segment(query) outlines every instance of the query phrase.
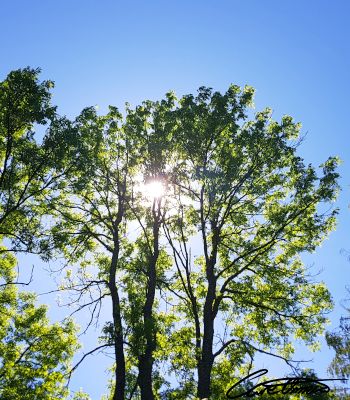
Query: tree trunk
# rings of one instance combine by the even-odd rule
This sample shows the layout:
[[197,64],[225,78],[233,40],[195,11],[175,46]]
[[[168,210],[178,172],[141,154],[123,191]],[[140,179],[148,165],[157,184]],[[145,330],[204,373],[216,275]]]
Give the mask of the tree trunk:
[[114,345],[116,366],[115,371],[115,387],[112,400],[125,400],[125,385],[126,381],[125,376],[125,358],[123,344],[123,330],[118,290],[116,284],[116,273],[119,251],[119,243],[116,239],[115,246],[112,258],[110,274],[109,285],[112,301],[114,336]]
[[210,392],[211,376],[212,364],[209,364],[205,365],[205,360],[201,361],[198,367],[198,388],[197,390],[198,394],[198,398],[201,400],[210,398]]
[[212,306],[215,298],[215,283],[209,282],[208,290],[204,307],[204,316],[203,314],[204,325],[202,351],[201,358],[197,366],[198,376],[198,382],[197,391],[199,399],[205,399],[210,397],[210,393],[211,373],[214,360],[213,353],[214,322],[212,310]]
[[145,351],[139,356],[139,376],[138,380],[141,392],[141,400],[154,400],[152,385],[153,353],[156,347],[156,342],[154,327],[154,322],[152,312],[155,294],[155,264],[152,260],[150,267],[151,272],[149,276],[149,281],[146,301],[143,314],[144,324],[145,346]]
[[214,326],[215,314],[213,307],[216,299],[216,279],[214,267],[216,265],[219,237],[219,231],[217,228],[215,221],[211,221],[212,237],[212,249],[209,257],[205,228],[205,223],[203,215],[203,206],[201,206],[201,212],[202,234],[203,238],[206,263],[206,277],[208,285],[203,313],[203,337],[201,357],[197,365],[198,377],[197,396],[198,394],[199,399],[209,399],[210,397],[211,374],[214,360],[213,351]]
[[148,400],[146,399],[153,400],[154,398],[152,380],[153,358],[149,351],[142,355],[139,359],[139,380],[138,380],[141,392],[141,400]]
[[144,333],[145,339],[145,350],[139,357],[139,363],[138,367],[139,371],[138,380],[141,392],[141,400],[154,400],[152,374],[154,358],[153,357],[153,353],[156,348],[156,338],[155,325],[153,315],[153,306],[155,297],[156,285],[156,265],[159,254],[159,229],[160,225],[159,221],[160,213],[160,205],[158,202],[158,214],[155,209],[155,201],[152,208],[153,220],[153,254],[151,255],[147,271],[148,280],[146,294],[146,299],[143,310]]

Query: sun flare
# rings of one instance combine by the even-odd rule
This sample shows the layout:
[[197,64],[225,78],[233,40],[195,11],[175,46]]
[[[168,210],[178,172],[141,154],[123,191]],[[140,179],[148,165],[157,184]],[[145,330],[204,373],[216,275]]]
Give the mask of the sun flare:
[[150,181],[144,185],[143,191],[144,195],[148,198],[158,198],[162,197],[165,193],[165,189],[164,185],[161,181],[155,180],[151,181]]

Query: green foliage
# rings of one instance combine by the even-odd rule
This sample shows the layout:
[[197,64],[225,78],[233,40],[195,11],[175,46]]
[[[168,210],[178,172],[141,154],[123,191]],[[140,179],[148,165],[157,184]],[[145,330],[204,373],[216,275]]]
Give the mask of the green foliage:
[[[313,252],[335,225],[336,209],[326,213],[322,204],[335,200],[338,189],[336,167],[339,161],[336,157],[330,158],[321,166],[322,174],[310,165],[306,166],[296,152],[301,125],[288,116],[284,116],[281,122],[274,121],[268,108],[256,114],[254,119],[248,120],[247,106],[252,102],[253,89],[233,86],[224,95],[201,87],[197,97],[190,95],[181,98],[176,113],[176,127],[173,138],[179,161],[179,167],[173,179],[180,188],[178,213],[190,217],[182,222],[188,232],[193,226],[200,232],[203,252],[194,262],[194,268],[188,254],[181,253],[180,247],[186,248],[188,240],[174,218],[169,220],[169,231],[180,267],[173,289],[180,290],[186,301],[180,301],[173,311],[180,315],[184,324],[200,325],[199,345],[186,337],[183,341],[174,333],[179,348],[193,355],[197,346],[197,361],[208,364],[214,360],[213,377],[218,373],[225,379],[254,358],[255,352],[264,352],[290,359],[293,353],[292,337],[302,340],[314,348],[317,335],[322,333],[326,319],[323,313],[332,308],[330,294],[322,283],[311,283],[298,254],[304,252]],[[223,329],[215,329],[215,341],[212,331],[215,321],[222,323]],[[172,358],[173,368],[177,369],[176,346]],[[228,363],[224,373],[217,367]]]
[[[125,117],[112,105],[106,115],[98,115],[94,107],[85,108],[74,121],[53,116],[54,110],[36,111],[30,121],[43,122],[45,114],[52,122],[41,146],[31,144],[40,159],[47,158],[46,166],[31,183],[33,202],[20,214],[33,237],[39,232],[41,214],[50,215],[50,236],[38,246],[48,257],[63,255],[70,266],[62,287],[77,293],[79,310],[92,306],[91,321],[98,318],[98,307],[104,298],[112,298],[113,321],[105,324],[100,340],[107,347],[114,347],[115,355],[125,357],[126,393],[140,398],[140,369],[146,353],[151,364],[155,398],[194,398],[200,386],[199,371],[211,374],[211,395],[218,400],[233,379],[248,369],[258,352],[290,360],[294,352],[293,339],[300,339],[315,350],[317,336],[323,332],[326,312],[332,308],[331,297],[324,284],[311,281],[299,256],[304,252],[313,252],[335,226],[337,210],[325,211],[325,205],[335,200],[338,190],[337,157],[331,157],[318,168],[305,164],[297,154],[301,125],[286,115],[279,122],[272,119],[272,109],[266,108],[252,116],[249,108],[253,103],[254,88],[231,85],[224,95],[201,86],[197,96],[187,95],[178,100],[172,92],[159,102],[146,101],[134,109],[127,105]],[[25,175],[3,173],[4,191],[9,196],[3,203],[5,216],[13,191],[5,188],[26,186]],[[163,182],[167,192],[155,199],[145,198],[141,184],[153,179]],[[172,388],[163,376],[165,371],[175,374],[179,387]],[[192,256],[190,247],[193,239],[200,241],[199,255]],[[19,229],[21,238],[24,231],[13,216],[9,230]],[[44,176],[54,177],[54,184],[42,187]],[[35,99],[43,105],[48,98],[44,90]],[[26,163],[11,169],[21,171],[31,164],[27,153]],[[6,157],[8,138],[3,151],[4,166],[10,165]],[[119,383],[112,378],[109,398]],[[18,141],[28,124],[12,136]],[[43,84],[47,90],[52,84]]]
[[40,70],[36,69],[25,68],[11,72],[4,81],[0,82],[0,236],[11,240],[11,250],[37,252],[45,252],[47,249],[44,241],[39,241],[42,229],[40,217],[43,213],[45,208],[44,200],[47,193],[54,184],[55,175],[49,172],[53,149],[44,149],[34,139],[34,124],[44,125],[55,119],[55,107],[51,107],[50,100],[51,96],[50,89],[54,86],[51,81],[39,82],[38,77]]
[[1,284],[0,289],[0,397],[4,400],[52,400],[67,397],[68,391],[65,385],[71,361],[74,353],[78,348],[76,334],[77,330],[72,321],[68,320],[62,323],[50,324],[46,314],[47,310],[46,306],[35,306],[35,295],[28,292],[19,291],[13,283],[16,277],[15,268],[16,260],[12,254],[5,252],[1,254],[0,269]]
[[50,105],[51,94],[50,89],[54,86],[52,81],[39,81],[39,69],[27,68],[11,72],[0,84],[0,240],[6,240],[7,246],[1,245],[0,251],[0,399],[31,399],[46,400],[67,397],[68,391],[65,386],[71,360],[77,347],[76,328],[70,319],[60,323],[50,324],[46,314],[47,310],[46,306],[35,306],[35,294],[18,290],[17,275],[15,271],[16,261],[13,251],[40,253],[44,259],[50,256],[49,244],[44,235],[43,215],[47,213],[47,194],[56,189],[57,177],[53,170],[55,146],[42,146],[34,138],[34,125],[44,125],[56,119],[56,108]]

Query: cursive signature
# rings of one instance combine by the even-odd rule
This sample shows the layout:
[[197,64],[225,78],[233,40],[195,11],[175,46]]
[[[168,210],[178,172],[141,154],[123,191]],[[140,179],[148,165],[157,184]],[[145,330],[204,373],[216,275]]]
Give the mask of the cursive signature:
[[314,379],[303,377],[295,377],[274,379],[262,382],[243,392],[236,395],[230,395],[233,389],[244,382],[247,382],[248,378],[255,379],[264,375],[269,371],[266,369],[261,369],[248,375],[233,385],[226,393],[226,397],[230,399],[235,399],[243,396],[248,397],[260,396],[264,394],[275,394],[279,393],[286,394],[317,394],[330,392],[330,387],[321,382],[325,381],[342,380],[340,379]]

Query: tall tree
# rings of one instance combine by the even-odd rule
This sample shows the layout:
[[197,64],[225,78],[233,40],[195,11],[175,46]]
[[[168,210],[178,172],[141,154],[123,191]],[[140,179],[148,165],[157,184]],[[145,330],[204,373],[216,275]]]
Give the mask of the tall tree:
[[[135,259],[135,268],[128,277],[130,290],[134,295],[129,297],[129,301],[133,308],[133,313],[130,323],[133,328],[131,339],[137,363],[138,373],[136,382],[139,386],[141,399],[154,400],[154,355],[157,348],[157,335],[161,334],[165,322],[156,311],[155,306],[157,305],[156,290],[163,287],[164,273],[169,264],[165,250],[161,244],[161,227],[166,214],[166,207],[164,198],[166,187],[166,178],[172,163],[171,135],[173,127],[171,123],[171,112],[174,106],[174,97],[169,93],[166,99],[160,102],[146,101],[134,110],[128,108],[125,124],[125,131],[138,141],[140,150],[138,166],[138,172],[141,179],[139,183],[139,193],[135,195],[133,201],[128,204],[142,232],[137,241],[137,249],[140,255]],[[133,301],[135,291],[131,288],[132,276],[138,281],[138,302]],[[143,191],[149,191],[148,195],[142,192],[140,185],[145,184]],[[143,307],[136,307],[137,302]]]
[[[165,253],[160,244],[160,227],[165,214],[161,196],[146,196],[144,192],[145,182],[159,181],[164,176],[170,150],[168,128],[164,126],[164,115],[171,111],[173,100],[170,94],[165,102],[147,102],[133,110],[128,107],[125,122],[121,124],[121,116],[116,108],[112,107],[106,116],[98,116],[94,108],[85,109],[73,124],[64,119],[52,125],[49,139],[46,144],[52,146],[51,142],[58,143],[56,168],[60,169],[70,160],[75,159],[76,163],[62,179],[60,192],[53,193],[47,201],[57,222],[52,231],[52,245],[62,251],[68,262],[77,262],[80,266],[74,274],[69,274],[65,288],[77,291],[79,297],[95,288],[98,296],[79,306],[81,310],[93,304],[92,320],[104,296],[111,297],[114,319],[103,328],[104,345],[95,348],[114,346],[115,354],[114,381],[112,385],[112,399],[124,399],[127,393],[131,396],[140,393],[141,399],[154,399],[154,355],[157,345],[157,335],[161,330],[160,316],[155,313],[157,288],[169,263]],[[129,228],[132,223],[139,226],[141,233],[134,242],[129,240]],[[97,265],[98,269],[95,274],[87,273],[88,263]]]
[[19,282],[15,271],[16,259],[10,252],[24,252],[39,253],[46,258],[49,250],[41,232],[42,228],[42,217],[47,210],[43,201],[45,195],[54,188],[58,176],[50,170],[54,148],[44,148],[34,138],[34,125],[45,125],[56,118],[56,108],[50,104],[52,81],[39,81],[39,69],[26,68],[12,71],[0,85],[0,241],[6,240],[7,246],[0,245],[0,299],[0,360],[0,396],[4,399],[46,399],[61,398],[69,393],[65,387],[67,371],[74,352],[78,348],[75,325],[69,319],[61,324],[50,324],[46,316],[46,306],[35,306],[35,296],[31,293],[19,291],[17,286],[30,283]]
[[[183,160],[182,168],[173,179],[180,201],[179,213],[166,228],[169,242],[172,247],[178,276],[173,289],[180,294],[177,312],[185,323],[175,334],[172,342],[174,370],[186,364],[188,373],[195,367],[191,359],[195,359],[198,379],[197,394],[200,399],[210,398],[215,379],[219,375],[229,377],[247,362],[252,363],[256,352],[275,355],[288,361],[293,351],[291,340],[292,335],[311,345],[317,334],[322,333],[325,320],[323,313],[331,308],[330,294],[322,283],[310,283],[299,255],[302,251],[312,252],[334,226],[337,210],[326,212],[318,205],[335,200],[337,190],[337,158],[329,158],[322,166],[324,174],[318,177],[315,168],[310,165],[306,166],[296,152],[300,127],[291,117],[285,115],[280,123],[272,120],[271,109],[264,109],[249,120],[247,111],[252,102],[254,90],[250,87],[241,88],[232,85],[224,95],[204,87],[199,89],[199,96],[187,95],[180,99],[177,115],[175,145],[179,159]],[[188,241],[194,229],[199,229],[203,251],[192,263]]]
[[[105,117],[98,117],[94,108],[86,108],[73,123],[63,119],[52,125],[50,137],[45,145],[57,144],[56,161],[56,170],[66,169],[66,163],[71,163],[71,167],[65,174],[60,183],[61,190],[51,194],[47,201],[50,205],[51,214],[57,221],[51,232],[51,242],[54,247],[62,251],[68,263],[79,262],[79,268],[72,276],[67,270],[67,281],[64,287],[78,292],[78,301],[85,294],[90,294],[90,299],[84,304],[79,303],[79,311],[89,306],[93,306],[90,324],[99,313],[102,299],[109,295],[112,303],[112,323],[103,329],[108,337],[105,343],[90,352],[106,347],[114,347],[116,365],[114,377],[116,383],[113,396],[113,400],[121,400],[125,398],[125,364],[124,337],[120,293],[118,282],[127,254],[124,222],[126,209],[127,183],[130,178],[128,148],[129,144],[123,139],[123,134],[118,123],[121,117],[117,109],[110,106],[110,111]],[[92,262],[99,266],[95,274],[88,273],[88,265]]]

